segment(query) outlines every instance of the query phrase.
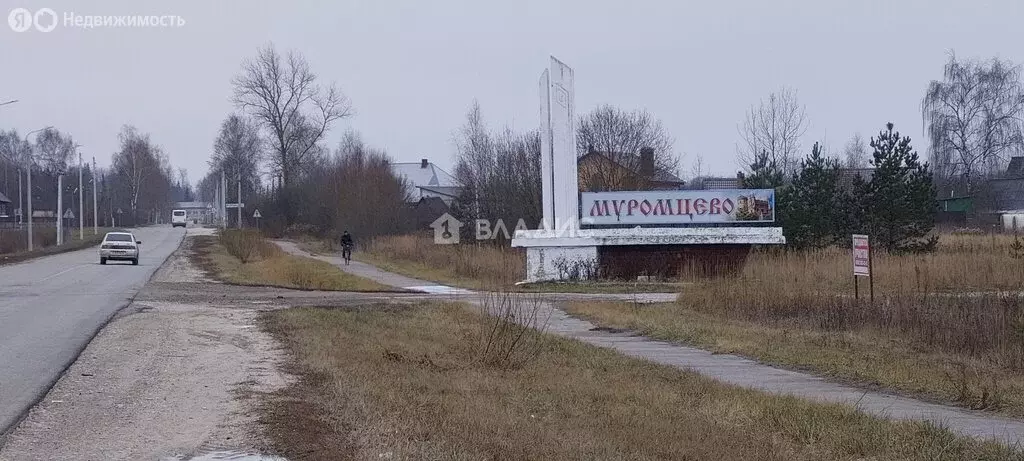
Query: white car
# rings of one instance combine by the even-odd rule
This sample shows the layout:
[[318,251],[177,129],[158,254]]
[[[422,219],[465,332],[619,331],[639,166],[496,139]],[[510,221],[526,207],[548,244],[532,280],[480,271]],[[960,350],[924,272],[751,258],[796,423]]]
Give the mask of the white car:
[[142,242],[136,239],[132,233],[126,232],[109,232],[105,236],[100,246],[100,264],[105,265],[108,260],[114,260],[131,261],[133,265],[138,265],[139,259],[139,246]]
[[172,210],[172,214],[171,221],[172,227],[176,227],[180,226],[183,227],[187,227],[187,215],[186,210]]

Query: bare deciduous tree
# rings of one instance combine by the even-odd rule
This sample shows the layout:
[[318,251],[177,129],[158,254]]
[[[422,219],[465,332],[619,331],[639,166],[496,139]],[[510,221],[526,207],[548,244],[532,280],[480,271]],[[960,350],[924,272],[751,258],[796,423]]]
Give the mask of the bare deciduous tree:
[[806,131],[808,124],[805,107],[798,102],[796,91],[783,87],[779,92],[772,92],[766,100],[762,100],[748,110],[742,126],[739,131],[744,143],[738,149],[738,157],[745,168],[749,169],[755,162],[759,156],[765,156],[786,174],[790,174],[796,169],[799,159],[800,139]]
[[860,134],[856,133],[847,143],[844,148],[844,165],[848,168],[866,168],[869,164],[870,156],[867,144]]
[[179,168],[178,172],[176,188],[180,197],[180,201],[194,201],[194,188],[189,179],[187,169],[183,168]]
[[302,55],[293,51],[282,57],[271,44],[260,50],[255,59],[244,62],[242,73],[233,79],[235,105],[251,113],[269,132],[269,143],[273,153],[272,161],[286,187],[310,157],[323,153],[323,147],[319,145],[333,122],[351,115],[351,104],[334,85],[324,87],[317,84],[317,78]]
[[48,128],[39,133],[36,139],[36,145],[35,149],[38,154],[38,159],[46,172],[53,174],[65,174],[69,162],[75,149],[73,140],[69,135],[65,135],[55,128]]
[[348,131],[334,154],[334,158],[326,160],[321,176],[312,185],[321,205],[327,210],[328,221],[320,225],[341,230],[346,230],[365,239],[379,235],[400,232],[405,224],[403,212],[407,198],[405,179],[396,177],[391,168],[391,160],[385,151],[365,145],[356,131]]
[[[117,183],[124,189],[123,194],[134,217],[138,221],[140,209],[157,213],[169,203],[172,171],[166,157],[158,146],[152,143],[148,134],[141,134],[134,126],[124,126],[119,136],[120,150],[112,156],[112,169]],[[157,215],[150,215],[151,221]]]
[[1006,164],[1011,154],[1024,152],[1024,87],[1021,82],[1021,67],[995,58],[987,62],[959,60],[952,53],[944,68],[942,81],[931,81],[922,103],[923,118],[930,140],[930,157],[937,177],[952,184],[960,182],[970,193],[975,187],[977,176],[992,173]]
[[675,175],[678,171],[679,159],[673,152],[674,141],[663,127],[661,121],[646,111],[636,110],[628,112],[610,105],[603,105],[581,117],[576,133],[578,157],[594,152],[611,161],[590,161],[580,178],[581,186],[588,190],[607,190],[643,188],[641,150],[647,148],[654,150],[653,172],[663,172]]
[[506,230],[510,235],[521,219],[527,227],[535,228],[541,221],[541,165],[540,136],[537,130],[519,134],[507,128],[499,133],[492,133],[484,123],[479,105],[475,100],[455,141],[457,147],[455,176],[462,188],[461,196],[457,200],[455,213],[465,220],[475,219],[502,220]]
[[[4,170],[4,191],[8,198],[15,198],[11,182],[11,176],[9,173],[18,171],[25,166],[30,159],[30,155],[31,147],[27,141],[21,138],[18,132],[13,129],[9,131],[0,131],[0,162],[2,162]],[[20,203],[15,207],[21,207]]]
[[263,142],[260,136],[258,127],[255,122],[244,116],[234,114],[223,120],[219,134],[214,143],[213,153],[209,161],[210,169],[217,172],[224,171],[233,178],[239,176],[248,181],[257,182],[259,175],[259,168],[263,153]]
[[[695,157],[692,163],[691,170],[691,182],[697,182],[701,181],[704,176],[705,172],[705,162],[702,155],[698,153]],[[698,186],[698,184],[691,184],[695,186]]]

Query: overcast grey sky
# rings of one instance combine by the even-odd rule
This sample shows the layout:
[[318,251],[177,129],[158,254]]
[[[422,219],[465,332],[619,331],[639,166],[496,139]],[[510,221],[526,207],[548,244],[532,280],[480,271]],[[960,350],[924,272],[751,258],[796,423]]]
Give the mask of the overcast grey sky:
[[328,139],[332,149],[348,126],[359,130],[368,143],[386,149],[398,162],[428,158],[449,169],[453,161],[452,137],[474,98],[478,99],[491,127],[535,128],[538,124],[537,79],[552,54],[576,70],[576,106],[581,113],[605,102],[627,109],[645,108],[660,118],[673,137],[686,172],[698,153],[715,173],[728,174],[736,172],[737,125],[750,105],[785,84],[797,90],[811,123],[803,143],[806,151],[815,140],[824,140],[836,151],[856,132],[872,137],[890,120],[924,153],[919,103],[929,80],[939,78],[949,50],[963,57],[998,57],[1024,63],[1024,1],[896,0],[685,1],[525,0],[495,2],[478,0],[285,2],[261,0],[97,1],[0,1],[5,18],[12,8],[52,8],[59,15],[178,15],[186,21],[182,27],[84,29],[60,25],[52,32],[17,32],[0,24],[0,100],[19,99],[17,104],[0,107],[0,127],[27,131],[51,124],[73,135],[87,157],[94,154],[101,165],[109,164],[121,125],[129,123],[148,133],[195,182],[202,176],[220,122],[232,111],[230,81],[246,58],[267,42],[303,52],[322,81],[334,81],[354,103],[355,116],[335,126]]

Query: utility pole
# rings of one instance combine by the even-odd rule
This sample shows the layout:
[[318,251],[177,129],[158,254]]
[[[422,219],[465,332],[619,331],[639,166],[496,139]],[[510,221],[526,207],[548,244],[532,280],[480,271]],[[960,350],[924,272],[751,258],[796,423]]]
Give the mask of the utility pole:
[[219,215],[221,210],[220,189],[219,183],[215,189],[215,197],[214,197],[216,205],[216,210],[213,214],[214,219],[211,225],[219,221]]
[[28,213],[27,217],[28,221],[28,251],[33,251],[33,208],[32,204],[33,200],[32,184],[31,163],[28,164],[27,171],[27,203]]
[[221,206],[222,212],[221,219],[222,221],[221,226],[224,230],[227,228],[226,195],[226,175],[224,170],[222,168],[221,185]]
[[[32,154],[31,150],[34,149],[31,144],[29,144],[30,156],[27,160],[26,168],[27,172],[27,177],[28,213],[27,217],[28,221],[28,251],[33,251],[33,225],[32,212],[33,214],[32,202],[33,192],[31,178],[32,160]],[[48,125],[48,127],[30,132],[26,135],[25,140],[27,144],[28,137],[35,133],[51,128],[53,127]]]
[[63,204],[62,200],[63,196],[63,173],[58,173],[57,200],[57,209],[56,213],[57,221],[57,246],[63,244],[63,210],[62,208]]
[[19,192],[18,196],[19,200],[18,209],[18,222],[19,226],[24,222],[25,208],[24,210],[23,189],[22,180],[23,172],[24,168],[18,168],[18,186]]
[[94,214],[94,221],[93,225],[94,231],[94,235],[98,234],[98,217],[97,194],[97,187],[98,185],[96,179],[96,166],[95,157],[92,157],[93,167],[91,173],[93,188],[93,200],[94,204],[93,208]]
[[81,153],[79,153],[79,163],[78,167],[79,179],[79,210],[80,212],[78,217],[80,232],[80,240],[84,240],[84,193],[83,184],[82,161]]
[[242,228],[242,195],[241,176],[239,172],[237,175],[238,182],[237,189],[238,190],[237,195],[238,199],[236,204],[238,205],[237,212],[237,216],[238,220],[237,224],[237,228],[240,229]]

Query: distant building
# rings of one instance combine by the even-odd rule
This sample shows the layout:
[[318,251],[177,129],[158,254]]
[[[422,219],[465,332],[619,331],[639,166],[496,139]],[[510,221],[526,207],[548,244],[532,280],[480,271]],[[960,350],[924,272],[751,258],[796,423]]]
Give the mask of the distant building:
[[14,214],[11,208],[11,200],[7,196],[0,192],[0,222],[6,222],[10,221],[14,218]]
[[937,198],[939,209],[939,222],[947,222],[950,216],[964,215],[962,219],[956,220],[957,224],[969,224],[977,218],[979,224],[1001,227],[1006,230],[1024,230],[1024,156],[1016,156],[1011,158],[1006,170],[982,183],[975,184],[973,193],[968,195],[954,188],[950,190],[948,197],[942,196]]
[[858,178],[865,183],[870,182],[874,172],[874,168],[840,168],[839,173],[839,184],[840,188],[847,191],[851,191],[855,183]]
[[448,212],[450,208],[461,192],[461,188],[454,176],[426,159],[422,158],[420,162],[403,162],[391,164],[393,173],[406,181],[407,206],[406,217],[416,229],[425,229],[440,216]]
[[32,211],[32,215],[33,222],[52,222],[56,223],[57,219],[57,215],[55,211],[51,210],[40,210],[36,209]]
[[187,202],[175,202],[173,210],[186,210],[186,216],[189,221],[198,220],[199,223],[206,224],[212,224],[214,221],[214,204],[209,202],[193,201]]
[[439,217],[449,212],[450,208],[440,197],[423,197],[419,201],[407,205],[408,207],[407,219],[411,220],[413,228],[417,230],[427,229]]
[[441,199],[448,207],[457,198],[461,190],[456,178],[427,159],[421,159],[421,162],[391,163],[392,171],[397,177],[406,179],[408,186],[409,203],[418,203],[421,199],[435,197]]
[[655,167],[653,148],[643,148],[639,154],[631,154],[621,153],[613,155],[592,150],[577,159],[579,187],[581,191],[657,190],[677,190],[682,189],[686,182],[670,172]]
[[742,180],[737,177],[699,177],[693,179],[690,185],[690,188],[696,190],[709,190],[732,189],[742,189]]

